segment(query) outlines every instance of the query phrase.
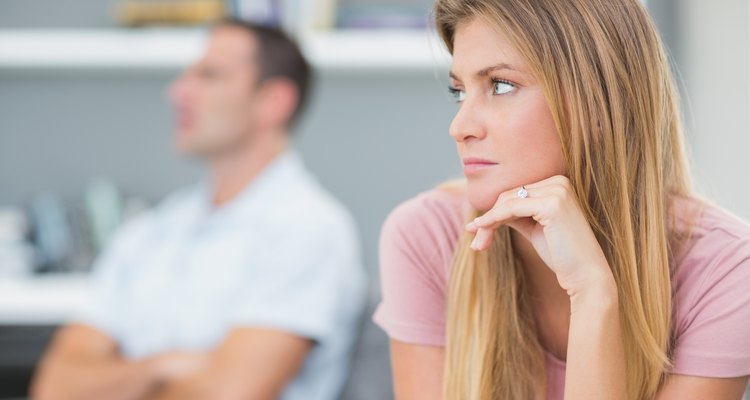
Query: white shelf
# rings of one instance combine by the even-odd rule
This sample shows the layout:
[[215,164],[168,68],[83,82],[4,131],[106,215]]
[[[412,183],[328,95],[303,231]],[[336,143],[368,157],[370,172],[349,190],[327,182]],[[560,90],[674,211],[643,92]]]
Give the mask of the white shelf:
[[426,31],[341,31],[334,32],[313,34],[301,42],[303,50],[315,66],[325,69],[399,70],[404,69],[431,69],[446,67],[451,59],[437,36]]
[[[188,65],[200,55],[205,43],[205,30],[154,28],[150,29],[31,30],[15,29],[0,30],[0,69],[179,69]],[[408,30],[382,31],[351,30],[314,33],[305,36],[300,42],[302,49],[316,68],[326,70],[379,71],[419,70],[440,68],[448,64],[449,58],[438,38],[428,31]]]
[[87,275],[61,275],[57,276],[29,277],[21,279],[12,279],[4,278],[0,280],[0,325],[56,325],[65,323],[80,315],[88,297],[89,279]]

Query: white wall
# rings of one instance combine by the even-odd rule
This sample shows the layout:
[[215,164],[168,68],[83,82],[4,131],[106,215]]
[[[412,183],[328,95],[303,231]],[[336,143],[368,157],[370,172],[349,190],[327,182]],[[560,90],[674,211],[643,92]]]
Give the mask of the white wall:
[[743,0],[706,1],[702,0],[681,0],[675,2],[678,19],[677,25],[677,60],[684,79],[686,119],[689,137],[693,149],[695,170],[700,187],[705,194],[745,219],[750,219],[750,2]]

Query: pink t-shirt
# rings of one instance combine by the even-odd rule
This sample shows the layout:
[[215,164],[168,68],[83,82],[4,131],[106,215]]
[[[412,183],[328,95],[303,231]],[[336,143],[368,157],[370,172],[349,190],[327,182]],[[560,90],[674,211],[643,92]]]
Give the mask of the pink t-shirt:
[[[708,377],[733,377],[750,375],[750,226],[716,207],[708,205],[695,221],[691,238],[677,257],[673,283],[675,293],[676,325],[672,373]],[[444,346],[444,328],[449,271],[455,247],[467,221],[469,206],[464,193],[436,189],[420,194],[397,207],[389,216],[383,226],[380,243],[380,268],[383,299],[372,318],[393,339],[414,344]],[[548,400],[562,399],[566,364],[545,350],[548,375]],[[675,215],[679,216],[679,208],[692,201],[683,199],[675,203]]]

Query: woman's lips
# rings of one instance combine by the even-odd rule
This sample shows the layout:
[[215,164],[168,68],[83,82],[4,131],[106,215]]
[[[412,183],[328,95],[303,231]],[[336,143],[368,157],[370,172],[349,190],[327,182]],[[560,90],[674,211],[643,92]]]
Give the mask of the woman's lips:
[[484,171],[489,168],[493,167],[497,165],[497,163],[489,160],[477,158],[463,158],[464,174],[467,175],[472,175],[480,173]]

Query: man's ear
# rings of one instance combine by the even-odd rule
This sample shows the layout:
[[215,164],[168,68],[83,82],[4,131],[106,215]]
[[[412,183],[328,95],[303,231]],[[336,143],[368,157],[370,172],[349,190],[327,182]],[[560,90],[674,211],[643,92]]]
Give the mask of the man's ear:
[[299,100],[299,92],[294,84],[291,80],[284,78],[270,78],[263,83],[261,88],[259,110],[261,118],[267,123],[269,127],[286,127],[289,123],[297,107]]

